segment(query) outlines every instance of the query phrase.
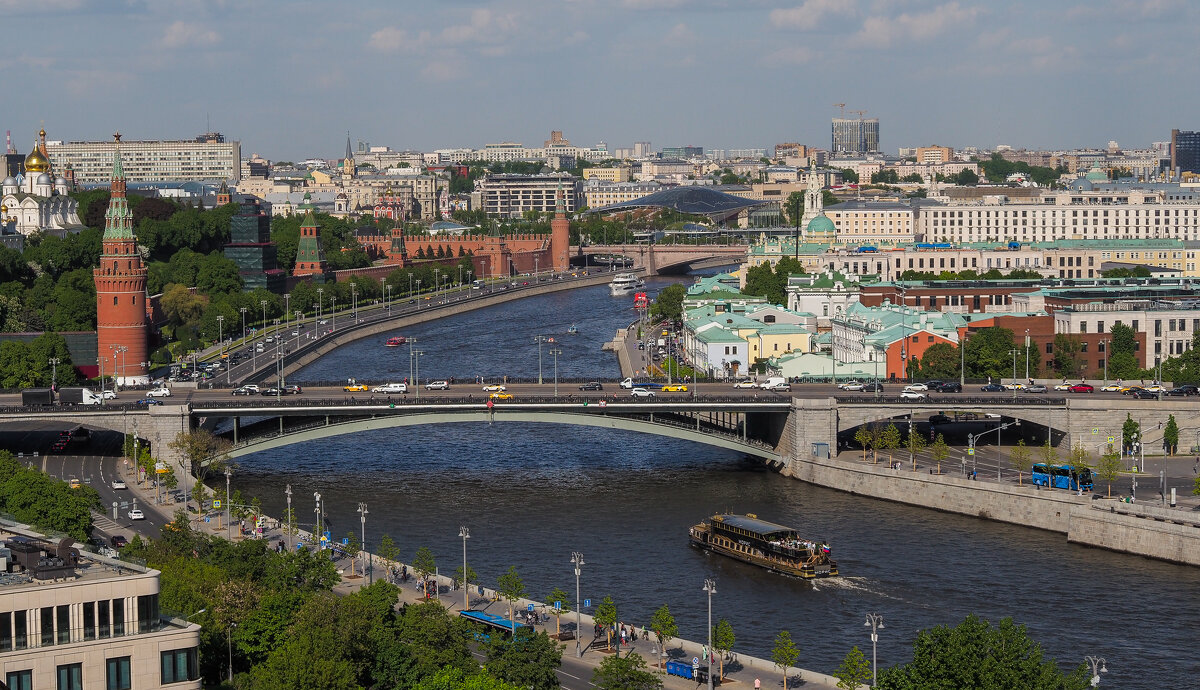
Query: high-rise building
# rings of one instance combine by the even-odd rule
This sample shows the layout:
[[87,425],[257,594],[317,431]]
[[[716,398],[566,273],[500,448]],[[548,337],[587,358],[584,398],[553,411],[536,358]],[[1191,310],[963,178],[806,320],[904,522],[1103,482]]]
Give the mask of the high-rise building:
[[1173,129],[1171,133],[1170,155],[1172,172],[1185,172],[1200,173],[1200,131],[1186,131]]
[[239,213],[230,219],[230,242],[223,247],[224,256],[237,264],[244,291],[251,291],[257,288],[263,288],[275,294],[281,294],[285,291],[286,274],[277,264],[277,246],[270,239],[271,217],[263,211],[256,197],[248,197],[241,202]]
[[836,155],[857,155],[879,152],[879,120],[875,118],[868,119],[832,118],[832,152]]
[[[113,149],[110,200],[106,214],[99,268],[93,270],[97,302],[97,349],[101,356],[109,356],[119,385],[140,385],[149,383],[148,370],[147,316],[146,299],[147,269],[143,264],[133,230],[132,212],[126,199],[126,182],[120,149]],[[115,143],[121,143],[118,133]]]
[[[168,141],[129,141],[120,143],[127,181],[135,183],[166,181],[207,181],[223,179],[238,182],[241,174],[240,141],[225,141],[223,136],[210,134],[194,140]],[[46,152],[54,168],[62,170],[71,165],[77,184],[100,184],[106,180],[110,165],[117,147],[115,142],[47,142]]]
[[633,158],[645,158],[651,155],[653,151],[651,144],[652,143],[647,141],[645,142],[635,142],[633,148]]

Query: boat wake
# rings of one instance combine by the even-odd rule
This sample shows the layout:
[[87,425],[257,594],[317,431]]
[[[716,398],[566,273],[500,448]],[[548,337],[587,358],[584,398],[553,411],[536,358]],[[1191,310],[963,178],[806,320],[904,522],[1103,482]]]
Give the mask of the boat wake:
[[812,581],[813,591],[820,591],[824,589],[837,590],[857,594],[866,594],[888,599],[900,600],[900,598],[878,587],[878,583],[874,582],[863,576],[823,578]]

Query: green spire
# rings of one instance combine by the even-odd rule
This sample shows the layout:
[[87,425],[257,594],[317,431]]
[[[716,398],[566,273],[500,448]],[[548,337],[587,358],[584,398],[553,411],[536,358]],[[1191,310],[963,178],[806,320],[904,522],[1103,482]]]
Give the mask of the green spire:
[[111,241],[136,240],[133,230],[132,213],[126,197],[126,182],[119,148],[115,148],[113,168],[110,191],[110,201],[105,214],[105,228],[102,241]]

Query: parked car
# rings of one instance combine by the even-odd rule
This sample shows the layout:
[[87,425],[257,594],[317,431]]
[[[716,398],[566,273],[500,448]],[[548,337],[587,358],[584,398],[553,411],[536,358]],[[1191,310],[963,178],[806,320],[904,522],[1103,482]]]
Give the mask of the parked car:
[[1022,390],[1025,388],[1025,384],[1017,381],[1013,381],[1002,385],[1005,390]]
[[370,392],[385,394],[402,394],[407,393],[407,385],[404,383],[397,383],[389,382],[389,383],[376,387]]
[[630,392],[631,397],[638,398],[652,398],[656,397],[655,393],[645,388],[638,387],[632,389]]
[[260,391],[260,394],[264,396],[280,396],[282,393],[281,389],[274,387],[269,387]]
[[117,549],[122,548],[128,544],[127,538],[122,535],[112,535],[109,540],[112,547]]
[[943,382],[936,390],[942,393],[962,393],[962,385],[957,382]]
[[1124,388],[1125,388],[1124,384],[1118,383],[1111,383],[1101,387],[1100,390],[1103,392],[1120,392]]
[[882,393],[884,389],[883,385],[877,381],[872,382],[868,382],[863,385],[862,391],[865,392],[878,393]]
[[664,392],[687,392],[688,388],[685,384],[669,384],[664,386],[660,389]]
[[979,389],[983,392],[1003,392],[1006,390],[1004,386],[996,383],[991,383],[983,386]]
[[1177,386],[1167,391],[1167,395],[1178,396],[1191,396],[1200,394],[1200,390],[1195,385],[1187,384]]
[[[733,388],[738,389],[751,389],[759,387],[755,381],[748,379],[742,379],[734,382]],[[843,385],[839,384],[839,389]]]
[[1166,390],[1165,387],[1158,383],[1153,384],[1145,387],[1145,391],[1146,390],[1156,393],[1163,392]]
[[131,520],[144,520],[145,518],[144,513],[140,509],[134,508],[128,511],[128,518]]
[[1048,393],[1048,388],[1043,384],[1034,384],[1026,386],[1025,392],[1032,393]]
[[147,396],[152,398],[165,397],[170,397],[172,394],[171,389],[161,385],[160,387],[154,388],[147,392]]
[[424,385],[427,390],[449,390],[450,388],[448,381],[444,380],[438,380],[436,381],[431,381]]
[[1095,389],[1092,385],[1084,383],[1079,383],[1071,386],[1069,391],[1073,393],[1093,393]]
[[232,390],[230,395],[237,396],[248,396],[257,393],[257,386],[252,389],[247,386],[242,386]]
[[947,424],[952,421],[950,417],[942,413],[938,413],[930,416],[929,421],[930,424]]
[[1135,386],[1126,386],[1121,389],[1120,392],[1123,395],[1132,396],[1136,396],[1137,392],[1144,389],[1143,387],[1134,385]]
[[924,400],[928,397],[925,393],[917,391],[907,390],[902,390],[899,397],[904,400],[912,400],[919,401]]
[[592,381],[580,385],[579,388],[580,391],[602,391],[603,387],[601,383],[597,381]]

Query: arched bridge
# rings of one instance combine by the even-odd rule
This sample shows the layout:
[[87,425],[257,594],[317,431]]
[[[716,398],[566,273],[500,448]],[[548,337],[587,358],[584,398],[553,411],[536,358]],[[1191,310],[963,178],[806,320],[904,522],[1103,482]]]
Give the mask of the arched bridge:
[[693,269],[744,263],[748,248],[744,245],[687,245],[634,243],[614,245],[591,245],[573,248],[576,256],[624,256],[633,261],[632,269],[643,269],[652,274],[681,274]]

